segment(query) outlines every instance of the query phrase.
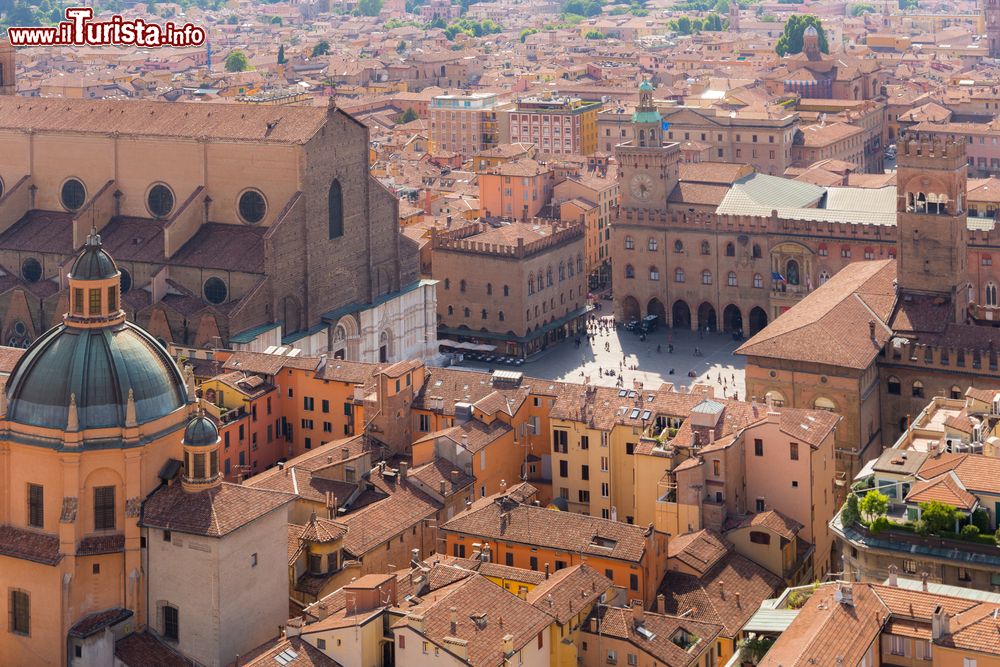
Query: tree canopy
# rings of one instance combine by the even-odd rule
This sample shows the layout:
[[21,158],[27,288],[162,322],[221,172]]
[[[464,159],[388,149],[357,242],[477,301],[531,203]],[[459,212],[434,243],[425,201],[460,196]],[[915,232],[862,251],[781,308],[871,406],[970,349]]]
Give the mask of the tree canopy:
[[315,57],[329,54],[330,45],[326,40],[322,40],[314,46],[311,53],[311,57]]
[[829,46],[820,19],[814,15],[803,15],[793,14],[786,22],[783,33],[777,40],[775,49],[779,56],[801,53],[803,49],[803,35],[806,29],[812,25],[818,32],[820,50],[824,53],[829,53]]
[[246,54],[240,50],[232,50],[227,56],[225,62],[225,71],[230,72],[242,72],[247,70],[249,66],[248,60]]

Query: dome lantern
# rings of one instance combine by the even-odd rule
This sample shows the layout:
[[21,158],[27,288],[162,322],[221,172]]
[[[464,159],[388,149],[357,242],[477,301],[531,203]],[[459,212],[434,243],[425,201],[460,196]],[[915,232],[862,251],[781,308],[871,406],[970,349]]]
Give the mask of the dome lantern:
[[182,486],[187,491],[195,492],[218,486],[221,482],[219,467],[218,448],[220,437],[218,429],[213,420],[206,416],[202,409],[186,425],[182,442],[184,453],[184,471],[182,479]]
[[92,229],[68,276],[70,303],[70,312],[65,315],[64,320],[69,326],[80,327],[102,326],[122,321],[126,318],[124,312],[120,307],[121,275],[114,260],[103,248],[101,238],[96,229]]

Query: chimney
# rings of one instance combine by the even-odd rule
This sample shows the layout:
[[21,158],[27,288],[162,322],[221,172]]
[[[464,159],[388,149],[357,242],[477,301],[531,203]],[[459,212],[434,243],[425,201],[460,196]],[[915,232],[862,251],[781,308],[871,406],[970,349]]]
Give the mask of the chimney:
[[888,585],[892,587],[898,587],[898,583],[897,574],[898,568],[894,564],[890,564],[888,568]]
[[446,495],[447,491],[447,484],[446,480],[440,480],[439,485],[439,495],[444,496]]
[[452,470],[450,474],[451,482],[453,485],[457,485],[459,480],[459,471],[457,470]]
[[333,462],[333,457],[332,455],[328,455],[327,458],[327,464],[332,464]]
[[874,341],[876,338],[876,324],[874,320],[869,320],[869,332],[870,336]]
[[935,643],[940,639],[950,634],[950,620],[949,616],[942,606],[938,605],[934,610],[932,617],[932,639]]
[[656,597],[656,612],[662,614],[666,614],[665,598],[665,594],[659,593]]
[[424,616],[421,614],[410,612],[407,616],[407,623],[415,632],[423,634],[425,628],[424,621]]
[[408,471],[409,463],[406,461],[400,461],[398,469],[399,473],[399,478],[401,481],[406,479]]
[[283,470],[285,465],[283,461],[279,461],[277,464],[277,466],[279,470]]
[[737,608],[741,608],[741,593],[737,591],[735,594],[735,601]]
[[467,449],[468,447],[468,435],[464,433],[463,433],[461,437],[461,443],[463,447],[463,448]]
[[415,548],[411,550],[411,559],[413,563],[420,564],[420,552],[419,548]]
[[458,611],[456,607],[451,607],[449,611],[450,611],[450,634],[454,636],[457,632]]
[[545,580],[546,579],[548,579],[550,575],[550,567],[548,562],[547,561],[544,565]]
[[925,571],[920,574],[922,586],[922,591],[927,592],[928,590],[928,583],[929,573]]
[[719,584],[720,598],[725,601],[725,594],[724,581],[719,580]]
[[341,458],[342,460],[346,460],[350,457],[350,452],[349,448],[345,447],[344,446],[341,450]]
[[632,619],[635,627],[641,627],[644,623],[644,609],[641,601],[637,600],[633,600],[631,605]]
[[502,641],[503,652],[506,657],[514,653],[514,636],[508,633],[503,636]]

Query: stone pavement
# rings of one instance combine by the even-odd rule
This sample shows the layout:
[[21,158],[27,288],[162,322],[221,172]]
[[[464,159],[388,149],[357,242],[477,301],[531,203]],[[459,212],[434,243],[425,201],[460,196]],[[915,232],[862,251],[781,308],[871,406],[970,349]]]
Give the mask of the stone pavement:
[[[686,388],[695,382],[715,386],[716,396],[745,398],[744,358],[731,353],[740,345],[730,334],[714,333],[700,337],[697,332],[660,329],[641,341],[637,334],[620,329],[598,333],[592,341],[582,340],[580,347],[576,347],[572,338],[553,346],[537,357],[519,367],[495,364],[494,368],[522,371],[525,375],[565,381],[582,382],[584,374],[589,375],[592,383],[615,387],[622,367],[626,386],[631,389],[633,380],[641,380],[646,388],[656,388],[663,382],[671,382],[679,388]],[[486,370],[487,364],[466,361],[457,366]],[[614,378],[599,371],[615,370]],[[695,348],[699,348],[704,356],[694,356]],[[673,353],[667,352],[670,341],[674,347]],[[691,370],[697,377],[687,377]]]

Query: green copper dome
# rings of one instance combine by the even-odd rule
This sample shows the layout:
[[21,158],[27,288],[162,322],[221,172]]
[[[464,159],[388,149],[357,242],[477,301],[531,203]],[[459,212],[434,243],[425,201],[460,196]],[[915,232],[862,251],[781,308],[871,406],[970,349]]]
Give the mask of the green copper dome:
[[218,428],[212,420],[202,414],[193,418],[188,424],[185,430],[183,438],[183,444],[194,447],[208,447],[213,446],[218,442],[219,436]]
[[75,398],[77,429],[127,426],[129,391],[135,404],[135,423],[141,424],[160,418],[186,405],[187,399],[184,382],[176,365],[167,353],[148,333],[127,321],[107,327],[87,328],[60,325],[46,332],[26,351],[13,370],[6,386],[8,420],[20,424],[65,430],[70,422],[71,397]]
[[71,278],[82,280],[100,280],[115,277],[119,273],[116,264],[112,258],[101,246],[100,237],[96,235],[90,235],[83,250],[74,263],[70,273]]
[[643,92],[649,92],[653,91],[653,87],[651,83],[647,80],[643,80],[638,89]]

